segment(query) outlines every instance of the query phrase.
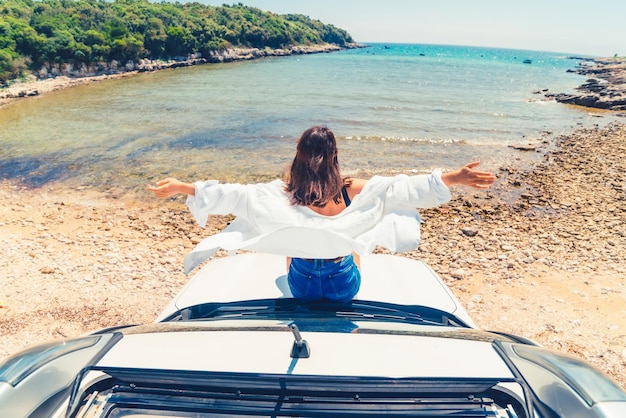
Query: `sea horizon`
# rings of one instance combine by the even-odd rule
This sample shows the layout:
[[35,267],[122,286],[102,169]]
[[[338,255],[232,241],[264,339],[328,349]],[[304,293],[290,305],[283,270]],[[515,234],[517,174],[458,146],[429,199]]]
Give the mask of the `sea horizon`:
[[467,44],[469,45],[457,44],[422,43],[402,42],[391,42],[375,41],[371,42],[363,41],[354,41],[355,44],[367,46],[402,45],[416,45],[429,46],[443,48],[473,48],[485,50],[505,50],[531,53],[550,54],[557,56],[561,56],[567,59],[576,59],[580,58],[585,59],[595,59],[610,58],[614,55],[609,56],[593,55],[586,53],[581,53],[551,50],[541,50],[529,48],[507,48],[494,46]]

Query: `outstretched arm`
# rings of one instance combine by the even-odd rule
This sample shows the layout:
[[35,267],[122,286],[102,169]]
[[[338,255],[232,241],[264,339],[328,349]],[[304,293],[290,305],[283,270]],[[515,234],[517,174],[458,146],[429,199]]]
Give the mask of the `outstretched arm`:
[[179,193],[190,195],[195,195],[195,185],[192,183],[186,183],[173,178],[166,178],[166,179],[158,181],[155,186],[151,185],[147,185],[146,189],[154,193],[156,197],[163,198],[167,198]]
[[496,178],[494,174],[488,172],[475,170],[481,162],[473,162],[451,172],[447,172],[442,174],[441,178],[446,186],[461,185],[481,189],[486,189],[495,182]]

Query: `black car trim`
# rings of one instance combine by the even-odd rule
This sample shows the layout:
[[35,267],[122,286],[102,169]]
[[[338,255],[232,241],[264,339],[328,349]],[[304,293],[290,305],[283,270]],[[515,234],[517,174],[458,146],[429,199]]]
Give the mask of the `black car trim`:
[[[383,411],[392,415],[432,416],[434,410],[438,415],[448,411],[459,417],[497,417],[496,412],[488,409],[488,405],[496,405],[491,397],[497,384],[516,381],[515,379],[477,378],[401,378],[267,374],[166,370],[99,367],[84,369],[74,386],[79,387],[83,376],[92,371],[102,372],[108,376],[106,384],[102,381],[97,384],[97,390],[107,392],[112,402],[131,408],[150,407],[157,409],[175,408],[179,410],[194,412],[235,412],[242,413],[261,412],[276,416],[304,415],[311,416],[334,416],[338,413],[346,415],[375,416]],[[76,398],[77,392],[71,402],[72,409],[68,411],[68,417],[75,417],[82,401]],[[499,396],[505,396],[505,392],[499,392]]]
[[278,299],[262,299],[220,303],[221,302],[212,302],[195,305],[181,309],[165,318],[162,322],[233,318],[253,318],[294,319],[310,316],[323,315],[327,317],[328,313],[333,312],[339,317],[352,318],[363,320],[386,320],[394,322],[401,322],[467,328],[471,328],[469,325],[454,315],[438,309],[420,305],[402,305],[364,300],[353,300],[347,303],[319,302],[307,302],[292,298],[282,298]]

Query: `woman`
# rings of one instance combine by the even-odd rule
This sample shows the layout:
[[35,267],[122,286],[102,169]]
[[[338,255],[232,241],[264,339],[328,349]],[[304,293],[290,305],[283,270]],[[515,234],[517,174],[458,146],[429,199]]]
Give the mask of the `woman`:
[[301,136],[287,180],[254,185],[220,184],[216,181],[188,183],[169,178],[146,188],[158,197],[165,198],[181,193],[188,195],[187,205],[198,222],[204,227],[209,214],[234,214],[237,218],[223,232],[207,238],[185,259],[186,273],[221,247],[231,250],[243,248],[274,232],[291,227],[315,228],[333,232],[350,240],[354,252],[329,258],[319,256],[328,253],[327,249],[308,247],[306,242],[294,242],[288,258],[288,282],[294,297],[309,300],[349,301],[357,294],[360,285],[359,254],[369,254],[378,244],[392,251],[406,251],[416,248],[419,243],[419,216],[417,209],[437,206],[450,200],[449,186],[461,185],[482,189],[488,188],[496,179],[493,174],[476,170],[479,162],[473,162],[452,172],[442,173],[439,169],[428,175],[383,177],[378,175],[368,180],[341,177],[336,140],[332,131],[325,127],[317,126],[307,129]]

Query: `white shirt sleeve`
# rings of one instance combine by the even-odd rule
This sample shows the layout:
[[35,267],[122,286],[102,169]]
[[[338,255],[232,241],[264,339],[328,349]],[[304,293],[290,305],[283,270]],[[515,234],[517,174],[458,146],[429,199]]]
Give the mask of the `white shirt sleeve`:
[[202,182],[195,182],[195,196],[189,195],[186,202],[189,209],[198,224],[204,228],[209,215],[223,215],[232,214],[236,216],[244,215],[246,212],[248,197],[249,186],[238,184],[221,184],[216,180],[209,180]]
[[394,206],[420,208],[429,208],[437,206],[447,202],[451,199],[451,194],[449,189],[441,179],[441,170],[435,170],[429,175],[404,176],[402,175],[396,177],[400,180],[393,183],[386,192],[386,200]]

